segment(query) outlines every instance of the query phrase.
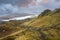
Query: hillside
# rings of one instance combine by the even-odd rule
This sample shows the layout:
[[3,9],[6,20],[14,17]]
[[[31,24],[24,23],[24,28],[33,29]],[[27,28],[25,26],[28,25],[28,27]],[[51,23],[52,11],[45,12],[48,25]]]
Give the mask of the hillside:
[[[3,32],[4,34],[6,33],[6,32],[4,33],[4,31],[3,31],[5,29],[6,30],[7,28],[7,34],[8,33],[10,34],[8,35],[4,35],[4,36],[0,37],[1,40],[60,40],[60,9],[56,9],[52,11],[48,9],[48,10],[43,11],[37,18],[31,19],[28,21],[13,21],[15,20],[11,21],[10,21],[6,23],[1,23],[0,26],[2,29],[4,29],[1,31],[0,32],[1,35],[0,36],[2,35]],[[11,32],[11,30],[12,30],[12,31]],[[12,32],[13,31],[15,32]]]
[[[22,36],[22,37],[17,38],[16,40],[60,40],[60,9],[54,10],[54,11],[49,11],[47,13],[45,13],[46,10],[38,16],[39,17],[28,22],[25,22],[24,24],[22,24],[23,26],[30,28],[30,31],[28,31],[27,33],[25,33],[25,35]],[[49,14],[47,15],[47,14]],[[45,14],[44,13],[45,13]],[[43,16],[42,16],[43,15]],[[32,30],[32,31],[31,30]],[[31,31],[31,32],[30,31]]]
[[[54,11],[46,13],[45,13],[46,14],[42,13],[38,16],[39,17],[31,21],[27,22],[23,24],[23,25],[27,26],[25,25],[29,26],[36,27],[46,27],[50,26],[54,24],[60,23],[60,12]],[[45,11],[46,11],[45,9],[44,13]],[[60,11],[60,10],[59,9],[59,11]],[[47,14],[48,14],[48,15],[47,16]],[[43,15],[45,16],[42,16]]]

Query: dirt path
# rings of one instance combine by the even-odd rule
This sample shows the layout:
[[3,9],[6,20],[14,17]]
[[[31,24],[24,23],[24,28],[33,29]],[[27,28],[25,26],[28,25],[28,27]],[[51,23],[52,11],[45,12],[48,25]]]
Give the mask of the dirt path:
[[10,36],[13,36],[20,33],[21,32],[26,30],[25,28],[24,30],[20,30],[16,32],[6,36],[1,38],[0,39],[1,40]]
[[45,34],[40,30],[44,30],[42,31],[46,30],[44,31],[49,30],[57,26],[58,25],[60,25],[60,23],[52,26],[51,26],[43,28],[38,28],[30,27],[26,27],[24,26],[25,29],[24,30],[20,30],[11,34],[4,37],[0,38],[0,40],[10,36],[15,36],[13,35],[20,34],[22,32],[24,32],[28,30],[29,28],[33,29],[31,30],[40,31],[41,37],[42,40],[45,40]]

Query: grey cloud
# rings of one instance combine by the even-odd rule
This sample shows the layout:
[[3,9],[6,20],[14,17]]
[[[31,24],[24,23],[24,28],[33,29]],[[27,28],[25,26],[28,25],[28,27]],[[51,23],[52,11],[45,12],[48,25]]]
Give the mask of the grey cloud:
[[56,0],[56,2],[60,2],[60,0]]
[[59,8],[60,6],[60,1],[58,2],[55,0],[54,1],[53,3],[52,0],[50,0],[45,4],[40,4],[46,8],[53,9]]
[[0,0],[0,4],[11,4],[16,5],[18,2],[18,0]]
[[21,6],[29,6],[27,5],[33,1],[34,0],[0,0],[0,4],[9,4]]
[[[13,14],[13,13],[32,13],[33,15],[34,13],[39,13],[48,8],[50,9],[54,9],[60,7],[60,0],[55,0],[54,4],[53,2],[51,3],[51,0],[47,3],[46,4],[42,4],[40,3],[40,4],[33,7],[32,6],[28,6],[28,4],[30,4],[32,2],[32,0],[0,0],[0,16],[2,16],[2,15],[9,15],[9,14]],[[24,7],[26,7],[25,9]],[[21,8],[21,7],[23,7]],[[28,6],[28,7],[27,6]]]
[[0,15],[8,15],[14,13],[15,13],[19,10],[18,6],[14,6],[11,4],[4,4],[0,5]]

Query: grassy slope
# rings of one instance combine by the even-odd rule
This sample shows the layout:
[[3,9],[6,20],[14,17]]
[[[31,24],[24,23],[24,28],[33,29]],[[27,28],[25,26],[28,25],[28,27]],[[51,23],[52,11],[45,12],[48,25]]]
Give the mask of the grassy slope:
[[23,25],[27,26],[38,27],[47,27],[57,23],[60,23],[60,13],[54,13],[56,14],[51,14],[43,17],[41,18],[37,18],[31,21],[24,23]]
[[15,35],[21,32],[22,30],[23,32],[23,28],[20,27],[20,23],[21,24],[25,21],[19,21],[13,20],[15,21],[11,20],[13,21],[5,22],[0,23],[0,39],[7,38],[7,37]]
[[[18,26],[19,29],[21,28],[21,30],[24,29],[24,31],[21,32],[21,33],[16,34],[17,37],[15,37],[15,36],[13,37],[13,34],[12,37],[8,37],[6,39],[3,39],[3,40],[60,40],[60,12],[55,12],[53,11],[53,12],[48,12],[47,15],[45,14],[42,16],[39,15],[39,17],[28,22],[26,22],[23,24],[21,26],[19,25],[20,23],[18,23],[19,24],[13,22],[14,24],[12,24],[11,22],[7,23],[8,24],[8,26],[11,26],[11,24],[14,26],[13,28],[15,27]],[[15,24],[17,24],[16,26]],[[21,27],[19,28],[19,27]],[[49,14],[48,13],[49,13]],[[10,23],[11,23],[11,24]],[[15,38],[14,37],[15,37]]]
[[[30,28],[30,31],[28,31],[27,33],[25,32],[25,35],[21,36],[22,37],[16,38],[16,40],[60,40],[60,12],[54,12],[53,14],[51,13],[45,16],[39,18],[36,18],[37,19],[31,20],[31,21],[27,22],[24,23],[24,24],[21,24],[27,27],[32,27],[32,28]],[[33,28],[36,28],[36,29],[33,29]],[[34,31],[31,31],[31,30],[34,30]],[[32,32],[32,34],[30,32]],[[38,29],[37,28],[38,28]],[[37,30],[36,29],[37,29]]]

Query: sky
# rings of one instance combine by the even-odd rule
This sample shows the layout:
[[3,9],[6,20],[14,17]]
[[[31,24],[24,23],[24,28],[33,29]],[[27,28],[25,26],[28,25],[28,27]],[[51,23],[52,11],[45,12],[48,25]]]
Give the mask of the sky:
[[3,16],[15,13],[21,13],[19,14],[24,13],[35,14],[39,14],[40,13],[44,10],[47,9],[51,9],[52,10],[56,8],[60,8],[60,0],[0,0],[0,16]]

